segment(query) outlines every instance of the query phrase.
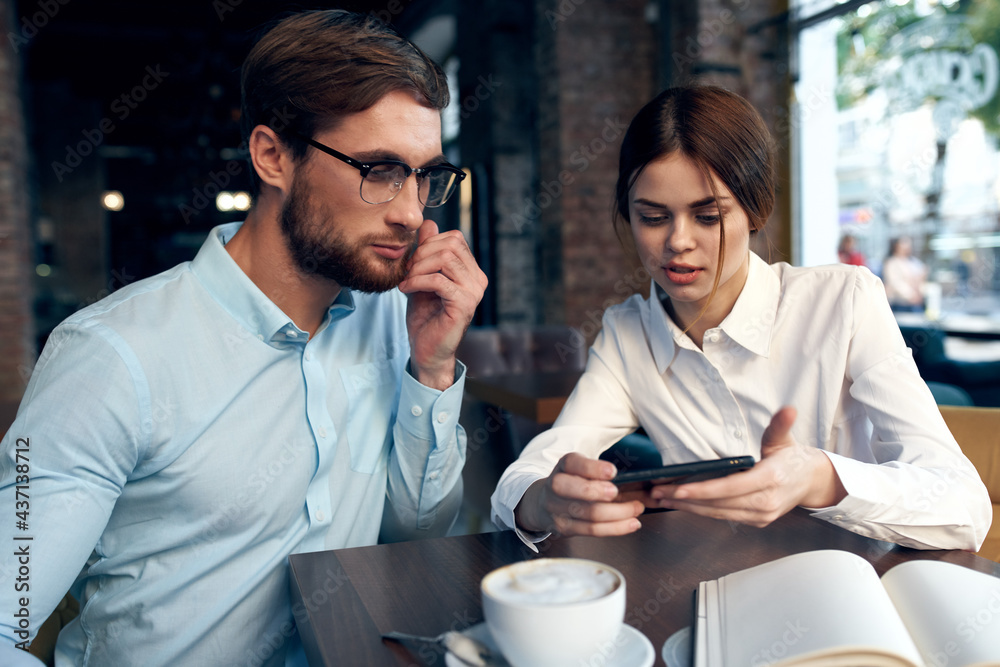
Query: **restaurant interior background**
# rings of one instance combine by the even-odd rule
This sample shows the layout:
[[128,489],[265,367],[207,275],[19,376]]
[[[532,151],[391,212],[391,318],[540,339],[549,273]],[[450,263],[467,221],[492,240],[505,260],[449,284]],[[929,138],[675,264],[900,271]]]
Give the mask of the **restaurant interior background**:
[[[990,0],[787,1],[783,0],[378,0],[347,2],[255,2],[251,0],[182,0],[156,5],[119,0],[0,0],[0,302],[0,428],[7,429],[47,335],[64,317],[125,285],[193,257],[210,227],[245,216],[248,166],[239,134],[239,66],[261,25],[291,10],[334,6],[373,13],[391,22],[445,67],[453,86],[453,102],[444,115],[443,136],[449,160],[470,171],[460,196],[433,214],[444,226],[463,229],[492,284],[477,314],[477,326],[570,324],[592,341],[606,307],[648,287],[649,278],[619,245],[610,217],[618,145],[629,118],[654,94],[668,85],[696,80],[717,83],[749,97],[772,129],[780,159],[781,185],[777,209],[753,248],[767,259],[809,265],[836,262],[839,239],[851,233],[870,268],[878,273],[892,237],[906,235],[929,270],[927,316],[1000,333],[1000,116],[998,49],[1000,45],[1000,3]],[[949,352],[970,359],[1000,359],[999,342],[949,337]]]

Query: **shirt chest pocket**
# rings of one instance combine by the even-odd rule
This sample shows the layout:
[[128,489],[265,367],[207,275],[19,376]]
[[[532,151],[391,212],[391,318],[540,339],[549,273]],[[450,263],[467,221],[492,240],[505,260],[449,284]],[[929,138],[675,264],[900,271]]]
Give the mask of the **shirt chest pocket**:
[[340,373],[348,400],[348,412],[346,435],[350,451],[352,471],[371,475],[384,468],[392,438],[392,428],[394,423],[399,391],[399,378],[396,361],[391,359],[373,363],[361,364],[341,369]]

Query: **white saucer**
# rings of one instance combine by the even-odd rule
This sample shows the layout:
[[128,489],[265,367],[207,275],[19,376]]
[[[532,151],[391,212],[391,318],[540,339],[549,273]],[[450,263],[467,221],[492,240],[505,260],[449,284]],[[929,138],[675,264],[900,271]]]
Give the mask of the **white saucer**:
[[[609,657],[607,662],[603,663],[605,667],[652,667],[655,657],[655,650],[649,639],[643,634],[631,626],[623,623],[621,633],[616,641],[617,651]],[[484,622],[465,629],[464,634],[483,643],[492,650],[498,650]],[[449,652],[445,657],[445,664],[449,667],[467,667]]]
[[690,626],[681,629],[670,636],[665,642],[662,648],[661,656],[667,667],[691,667],[692,663],[691,630]]

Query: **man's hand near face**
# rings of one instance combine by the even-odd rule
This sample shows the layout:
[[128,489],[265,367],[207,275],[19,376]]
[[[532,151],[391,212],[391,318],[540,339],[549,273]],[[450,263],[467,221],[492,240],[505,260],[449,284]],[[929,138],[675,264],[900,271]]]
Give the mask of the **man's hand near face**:
[[411,367],[416,379],[426,386],[441,390],[450,386],[454,380],[456,351],[489,282],[476,262],[461,232],[455,230],[439,233],[436,223],[426,219],[418,230],[418,245],[411,259],[409,273],[399,286],[401,292],[408,295],[407,322],[411,351]]

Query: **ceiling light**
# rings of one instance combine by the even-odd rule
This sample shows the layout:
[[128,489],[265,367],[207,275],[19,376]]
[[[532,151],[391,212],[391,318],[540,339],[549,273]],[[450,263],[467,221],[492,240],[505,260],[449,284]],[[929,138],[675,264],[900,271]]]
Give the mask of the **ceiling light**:
[[121,211],[124,206],[124,200],[121,192],[114,190],[107,191],[102,195],[101,204],[106,210],[113,211]]
[[247,211],[250,209],[252,202],[250,195],[244,191],[239,191],[234,193],[233,194],[233,209],[240,211]]
[[233,193],[226,191],[221,191],[216,197],[216,207],[218,211],[226,212],[234,210],[234,198]]

